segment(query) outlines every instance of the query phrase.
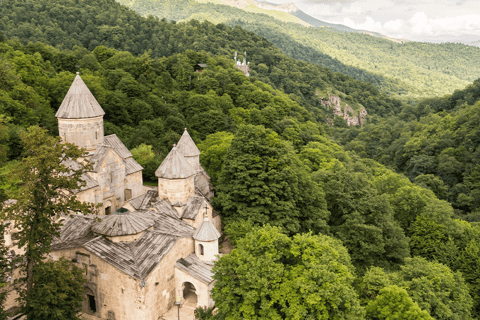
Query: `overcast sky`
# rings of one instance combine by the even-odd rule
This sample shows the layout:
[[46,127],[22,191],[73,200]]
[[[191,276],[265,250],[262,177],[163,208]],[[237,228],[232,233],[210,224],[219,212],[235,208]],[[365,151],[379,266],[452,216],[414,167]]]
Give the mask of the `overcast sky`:
[[442,42],[464,41],[468,42],[480,40],[480,0],[354,0],[267,0],[268,2],[281,4],[290,2],[295,4],[299,9],[316,18],[331,23],[339,23],[353,28],[378,32],[391,37],[417,41]]

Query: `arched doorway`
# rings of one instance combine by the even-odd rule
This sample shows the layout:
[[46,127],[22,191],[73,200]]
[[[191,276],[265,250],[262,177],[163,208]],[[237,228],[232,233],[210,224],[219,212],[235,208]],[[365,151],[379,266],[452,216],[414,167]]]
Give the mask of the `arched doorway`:
[[182,287],[183,287],[183,294],[184,302],[185,306],[193,307],[195,308],[197,304],[198,299],[195,286],[191,283],[189,282],[185,282]]
[[83,311],[88,314],[95,314],[97,311],[97,304],[94,292],[89,288],[85,286],[84,291],[84,299],[85,299],[83,303]]

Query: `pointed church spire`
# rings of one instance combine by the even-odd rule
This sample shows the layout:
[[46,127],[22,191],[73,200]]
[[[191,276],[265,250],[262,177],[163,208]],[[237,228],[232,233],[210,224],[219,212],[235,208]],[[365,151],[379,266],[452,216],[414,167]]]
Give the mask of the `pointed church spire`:
[[181,152],[183,156],[188,157],[199,156],[200,152],[187,130],[187,128],[185,128],[185,130],[181,137],[181,139],[179,140],[177,148]]
[[74,80],[61,105],[56,114],[56,118],[73,119],[93,118],[96,117],[103,116],[105,113],[93,95],[83,81],[78,72]]
[[160,178],[169,179],[184,179],[196,174],[195,168],[193,168],[179,151],[178,147],[174,146],[170,152],[156,171],[155,173],[156,177]]

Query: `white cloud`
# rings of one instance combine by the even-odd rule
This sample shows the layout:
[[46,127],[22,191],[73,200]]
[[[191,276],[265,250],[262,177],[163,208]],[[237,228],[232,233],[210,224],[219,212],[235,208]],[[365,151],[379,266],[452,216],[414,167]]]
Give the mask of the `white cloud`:
[[427,16],[424,12],[418,12],[413,15],[413,16],[409,21],[411,28],[412,31],[417,34],[424,34],[431,35],[432,31],[432,25],[431,25]]
[[[475,0],[342,0],[289,0],[296,4],[300,9],[317,18],[326,22],[343,24],[352,28],[378,32],[391,37],[420,41],[427,41],[431,39],[438,41],[448,41],[454,39],[480,39],[480,1]],[[284,2],[288,0],[268,0],[272,2]]]

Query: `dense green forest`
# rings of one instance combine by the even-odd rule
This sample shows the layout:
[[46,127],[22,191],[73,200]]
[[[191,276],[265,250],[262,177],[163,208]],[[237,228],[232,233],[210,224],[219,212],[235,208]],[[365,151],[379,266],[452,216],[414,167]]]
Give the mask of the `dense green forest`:
[[[370,115],[386,115],[399,110],[402,103],[382,92],[370,83],[356,80],[352,77],[339,73],[333,73],[330,69],[290,58],[265,39],[238,27],[230,28],[222,24],[217,25],[207,22],[190,21],[186,23],[171,23],[151,17],[146,19],[113,1],[63,1],[64,5],[59,5],[57,1],[47,0],[41,4],[15,0],[5,0],[0,12],[3,17],[0,22],[7,38],[17,38],[24,44],[31,42],[42,41],[58,48],[72,49],[77,46],[91,50],[100,45],[128,51],[137,57],[147,51],[154,58],[183,52],[188,49],[202,51],[232,59],[235,51],[246,52],[251,63],[251,77],[271,85],[275,89],[281,89],[304,107],[315,113],[316,120],[325,122],[326,111],[315,92],[318,89],[325,92],[339,91],[345,93],[345,102],[351,103],[355,102],[365,107]],[[65,70],[74,71],[79,61],[71,54],[62,58]]]
[[423,100],[414,107],[410,106],[404,108],[398,115],[385,118],[374,124],[348,130],[337,128],[335,133],[337,141],[345,146],[347,150],[355,150],[357,154],[376,160],[405,175],[417,184],[430,188],[439,198],[447,200],[462,213],[477,212],[468,216],[474,221],[480,221],[478,217],[480,202],[480,129],[479,125],[480,103],[480,79],[463,89],[442,98],[434,98]]
[[[242,28],[196,21],[177,23],[142,17],[113,1],[74,0],[58,2],[4,1],[1,21],[5,35],[0,43],[0,132],[1,188],[11,187],[8,174],[12,165],[21,157],[20,133],[32,125],[39,125],[58,135],[55,113],[78,71],[105,111],[105,133],[118,135],[137,158],[144,153],[151,154],[138,161],[145,167],[144,180],[154,180],[154,172],[186,126],[202,152],[201,161],[216,187],[215,208],[221,212],[226,232],[237,248],[216,265],[216,283],[213,295],[219,309],[218,319],[254,316],[282,319],[299,319],[323,312],[323,316],[344,319],[383,319],[392,301],[400,301],[410,319],[477,319],[480,315],[480,228],[473,209],[478,207],[479,156],[478,147],[479,82],[475,82],[464,90],[443,98],[426,100],[414,105],[407,105],[389,97],[372,85],[314,64],[295,60],[283,54],[268,41]],[[365,106],[369,113],[368,124],[362,128],[329,127],[323,123],[326,112],[314,90],[343,92],[346,101]],[[234,67],[232,57],[235,50],[247,52],[253,70],[249,78]],[[209,65],[200,73],[193,70],[197,62]]]
[[461,89],[477,78],[480,70],[476,63],[480,57],[480,48],[459,44],[437,44],[413,42],[399,43],[361,33],[341,32],[331,28],[323,28],[305,27],[297,23],[287,23],[264,14],[257,14],[224,5],[201,4],[191,0],[174,1],[166,0],[119,0],[119,2],[128,6],[145,16],[152,15],[162,18],[187,20],[191,19],[206,20],[216,23],[223,23],[233,27],[238,25],[269,40],[284,53],[299,60],[315,63],[374,84],[393,95],[407,100],[452,93],[456,89]]

